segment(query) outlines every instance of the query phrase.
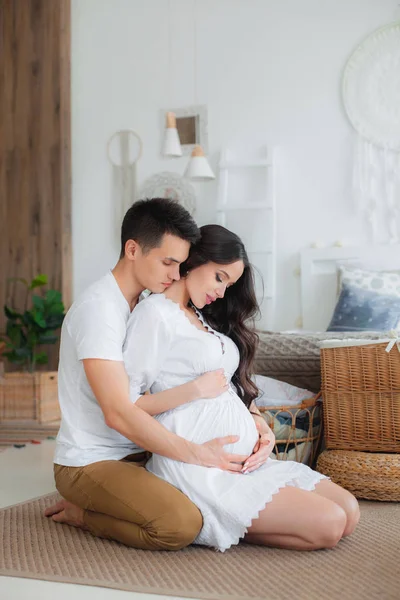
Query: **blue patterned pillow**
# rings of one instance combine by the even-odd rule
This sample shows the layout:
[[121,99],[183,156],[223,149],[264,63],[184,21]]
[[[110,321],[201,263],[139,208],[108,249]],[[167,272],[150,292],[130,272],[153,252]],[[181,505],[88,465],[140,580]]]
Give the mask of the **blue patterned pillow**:
[[397,329],[400,322],[400,297],[389,295],[383,295],[371,290],[368,290],[349,285],[343,282],[342,289],[335,308],[334,313],[327,331],[388,331],[392,329]]

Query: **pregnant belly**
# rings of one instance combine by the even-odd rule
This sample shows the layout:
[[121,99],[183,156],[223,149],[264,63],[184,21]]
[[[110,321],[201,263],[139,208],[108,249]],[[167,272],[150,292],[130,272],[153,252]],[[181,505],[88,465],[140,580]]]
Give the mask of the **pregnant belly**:
[[215,438],[230,435],[236,435],[240,438],[238,442],[225,446],[227,452],[250,455],[258,438],[258,434],[253,417],[237,395],[232,391],[227,391],[215,399],[199,400],[192,402],[158,416],[157,420],[170,431],[194,443],[201,444]]

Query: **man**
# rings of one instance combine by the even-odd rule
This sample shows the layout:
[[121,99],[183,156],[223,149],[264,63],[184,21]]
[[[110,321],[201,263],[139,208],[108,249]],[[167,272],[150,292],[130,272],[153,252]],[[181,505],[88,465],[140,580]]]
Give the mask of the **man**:
[[[135,202],[126,214],[122,225],[120,258],[114,269],[90,287],[74,302],[64,321],[61,334],[59,373],[59,398],[62,415],[62,421],[56,444],[54,472],[56,487],[64,499],[44,512],[53,520],[89,530],[93,535],[113,539],[135,548],[177,550],[191,543],[202,528],[202,518],[198,509],[178,490],[142,468],[148,456],[145,450],[188,463],[237,471],[241,471],[246,457],[224,453],[224,445],[237,441],[237,435],[216,439],[202,445],[194,444],[168,431],[129,399],[129,381],[124,366],[122,353],[128,318],[145,288],[157,293],[163,292],[173,281],[179,279],[179,265],[187,258],[190,247],[199,237],[199,230],[188,212],[175,202],[163,198]],[[221,392],[223,385],[221,374],[215,373],[215,397]],[[201,398],[201,389],[193,390]],[[257,456],[258,461],[263,458],[260,451]]]

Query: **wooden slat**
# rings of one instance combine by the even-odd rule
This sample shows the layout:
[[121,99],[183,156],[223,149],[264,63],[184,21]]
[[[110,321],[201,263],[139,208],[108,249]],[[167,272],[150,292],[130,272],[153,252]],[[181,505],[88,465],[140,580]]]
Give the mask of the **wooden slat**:
[[67,310],[72,303],[73,294],[72,283],[72,226],[71,203],[71,86],[71,7],[70,0],[63,0],[60,9],[60,117],[61,151],[60,189],[61,199],[61,236],[62,282],[62,296]]
[[[69,306],[72,300],[71,281],[71,201],[70,78],[70,0],[0,0],[1,50],[0,59],[0,307],[6,302],[23,310],[25,303],[25,292],[23,286],[16,284],[6,285],[9,277],[21,277],[29,279],[42,272],[48,275],[51,288],[62,291],[65,304]],[[57,367],[58,348],[50,347],[50,369]],[[5,320],[1,309],[0,331],[4,331]]]

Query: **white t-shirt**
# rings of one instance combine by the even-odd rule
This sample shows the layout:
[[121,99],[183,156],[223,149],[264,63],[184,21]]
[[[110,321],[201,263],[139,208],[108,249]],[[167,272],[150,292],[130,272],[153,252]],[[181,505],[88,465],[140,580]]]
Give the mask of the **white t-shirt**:
[[91,358],[116,361],[123,361],[123,346],[126,335],[127,324],[130,313],[130,308],[113,275],[111,271],[91,286],[73,303],[64,320],[61,332],[60,357],[58,375],[58,392],[62,416],[60,429],[57,437],[54,463],[73,467],[82,466],[104,460],[119,460],[128,455],[141,450],[134,443],[106,425],[103,413],[87,380],[82,361]]

